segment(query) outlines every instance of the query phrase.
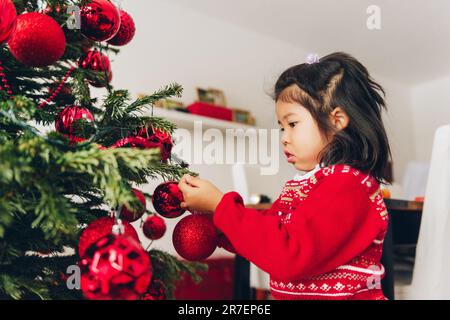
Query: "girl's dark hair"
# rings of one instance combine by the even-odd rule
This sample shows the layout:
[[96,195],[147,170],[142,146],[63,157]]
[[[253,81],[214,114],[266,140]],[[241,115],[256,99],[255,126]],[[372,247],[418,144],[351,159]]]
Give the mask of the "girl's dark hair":
[[[387,168],[391,154],[388,140],[381,116],[382,108],[386,109],[384,98],[385,93],[382,87],[372,79],[365,67],[351,55],[341,52],[336,52],[321,58],[319,62],[310,64],[305,63],[291,67],[282,73],[275,85],[274,94],[275,101],[296,102],[307,108],[317,122],[321,132],[328,136],[334,134],[330,142],[320,154],[320,162],[325,165],[346,164],[370,174],[380,182],[388,181]],[[342,108],[349,117],[349,123],[346,128],[336,131],[329,122],[329,114],[338,106]]]

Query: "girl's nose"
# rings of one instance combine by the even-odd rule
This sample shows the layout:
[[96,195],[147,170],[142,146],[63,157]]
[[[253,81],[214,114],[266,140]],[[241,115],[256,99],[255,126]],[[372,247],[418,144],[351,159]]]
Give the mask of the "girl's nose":
[[286,132],[283,132],[282,134],[281,141],[283,145],[286,145],[288,142],[288,140]]

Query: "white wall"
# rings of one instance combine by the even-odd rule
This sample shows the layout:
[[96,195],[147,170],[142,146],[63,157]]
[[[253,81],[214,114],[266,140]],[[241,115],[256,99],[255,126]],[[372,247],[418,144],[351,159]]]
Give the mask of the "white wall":
[[383,118],[391,148],[393,160],[393,169],[394,181],[398,183],[402,182],[403,177],[407,163],[415,156],[415,143],[413,138],[414,134],[412,108],[411,87],[385,78],[374,76],[376,80],[383,85],[386,92],[387,113],[385,113]]
[[[273,102],[267,94],[279,74],[286,68],[302,61],[309,52],[280,41],[207,16],[160,0],[152,1],[123,1],[122,6],[134,19],[137,29],[136,36],[130,44],[124,47],[118,56],[112,57],[113,85],[117,88],[128,88],[135,96],[139,93],[149,93],[173,81],[180,83],[184,88],[183,101],[188,104],[195,100],[195,88],[199,86],[220,88],[225,92],[229,106],[250,110],[255,116],[258,127],[277,128]],[[386,118],[388,130],[394,153],[394,169],[395,177],[401,177],[406,160],[414,153],[414,146],[404,142],[412,140],[412,121],[407,110],[411,107],[410,93],[408,88],[397,83],[374,76],[387,89],[389,114]],[[280,175],[274,176],[258,177],[255,169],[249,169],[249,174],[253,177],[249,182],[250,192],[264,193],[275,198],[279,193],[284,182],[295,173],[292,167],[284,161],[284,155],[280,154]],[[199,172],[202,177],[210,180],[225,191],[232,191],[231,170],[230,166],[194,165],[191,170]],[[162,240],[155,242],[155,246],[174,253],[170,235],[177,220],[169,221],[167,234]],[[152,181],[144,190],[151,193],[160,181]],[[97,96],[102,91],[94,91]]]
[[413,139],[416,145],[415,152],[415,160],[422,161],[430,161],[433,141],[435,130],[440,126],[450,124],[450,77],[446,77],[418,85],[412,88],[412,102],[414,135]]

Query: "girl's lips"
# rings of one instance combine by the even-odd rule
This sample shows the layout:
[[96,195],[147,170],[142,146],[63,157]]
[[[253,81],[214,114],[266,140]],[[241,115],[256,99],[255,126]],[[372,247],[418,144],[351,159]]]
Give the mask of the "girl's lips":
[[287,152],[285,152],[286,158],[287,156],[287,161],[290,163],[294,163],[295,161],[295,156]]

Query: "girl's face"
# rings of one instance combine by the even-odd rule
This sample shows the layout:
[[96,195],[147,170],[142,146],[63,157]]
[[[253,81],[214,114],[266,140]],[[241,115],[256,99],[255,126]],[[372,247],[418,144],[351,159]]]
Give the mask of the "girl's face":
[[284,151],[288,162],[293,164],[296,169],[303,171],[308,171],[313,169],[320,162],[319,154],[324,148],[328,144],[328,140],[321,132],[316,121],[308,110],[300,104],[293,102],[276,101],[276,113],[282,134],[281,141],[284,147]]

